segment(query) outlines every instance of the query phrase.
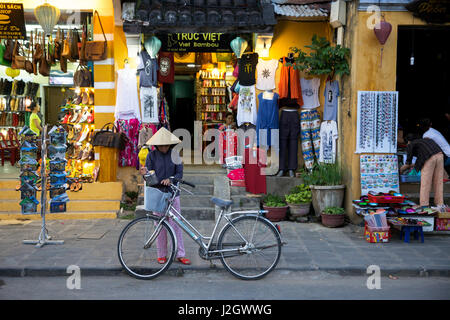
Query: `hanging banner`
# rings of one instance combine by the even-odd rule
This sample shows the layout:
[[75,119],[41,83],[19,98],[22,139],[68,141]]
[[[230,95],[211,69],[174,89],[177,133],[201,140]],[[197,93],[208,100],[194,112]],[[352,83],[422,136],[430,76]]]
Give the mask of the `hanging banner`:
[[413,13],[414,16],[419,18],[428,23],[446,23],[450,22],[450,1],[446,0],[415,0],[405,5],[406,9]]
[[26,32],[24,15],[23,4],[19,3],[0,3],[0,39],[26,39]]
[[216,33],[212,32],[210,33],[180,33],[158,34],[155,36],[162,41],[161,51],[166,52],[231,52],[230,42],[237,36],[235,34],[221,33]]

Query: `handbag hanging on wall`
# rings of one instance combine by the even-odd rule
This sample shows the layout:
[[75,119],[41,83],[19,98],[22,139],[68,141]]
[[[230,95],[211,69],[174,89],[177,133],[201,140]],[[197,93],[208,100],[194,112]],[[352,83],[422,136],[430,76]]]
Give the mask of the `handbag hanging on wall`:
[[14,69],[25,69],[25,63],[26,57],[20,55],[19,50],[20,45],[17,39],[15,42],[13,53],[13,56],[11,68]]
[[75,62],[80,58],[79,55],[79,43],[81,44],[80,38],[79,35],[78,31],[76,28],[71,30],[71,39],[69,43],[70,45],[70,54],[69,61],[74,62]]
[[85,55],[84,60],[91,61],[98,61],[105,60],[107,56],[107,40],[101,21],[100,17],[96,9],[94,12],[94,18],[95,20],[95,15],[97,16],[99,21],[102,32],[104,37],[104,41],[87,41],[85,47]]
[[6,60],[4,57],[4,55],[6,51],[6,44],[2,42],[0,42],[0,65],[3,65],[9,67],[11,66],[11,61]]
[[73,82],[75,87],[91,87],[92,85],[91,77],[91,73],[88,68],[80,63],[77,68],[75,73],[74,74]]
[[43,53],[40,60],[39,67],[39,73],[43,76],[49,76],[50,72],[50,65],[47,59],[47,52],[45,42],[45,34],[43,33],[42,37],[42,41]]
[[30,41],[29,49],[28,51],[27,58],[25,62],[25,69],[28,73],[32,74],[34,69],[33,68],[33,64],[31,60],[30,59],[30,52],[32,53],[31,56],[32,58],[33,54],[33,33],[31,30]]
[[62,30],[61,33],[61,52],[59,60],[60,60],[60,70],[65,73],[67,72],[67,59],[63,54],[63,49],[65,41],[64,36],[64,30]]
[[3,54],[3,59],[8,60],[6,61],[12,62],[12,58],[14,50],[14,41],[10,39],[8,40],[7,41],[5,47],[4,56]]

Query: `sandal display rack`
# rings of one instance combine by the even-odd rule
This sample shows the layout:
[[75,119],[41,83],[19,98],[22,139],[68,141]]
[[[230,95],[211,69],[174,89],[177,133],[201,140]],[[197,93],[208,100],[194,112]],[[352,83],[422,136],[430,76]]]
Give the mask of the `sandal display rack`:
[[60,123],[67,129],[68,133],[66,141],[68,146],[66,155],[67,161],[66,171],[68,175],[69,190],[76,192],[82,190],[82,183],[93,183],[96,179],[96,173],[98,170],[95,165],[95,157],[94,148],[91,142],[94,135],[95,128],[94,113],[94,99],[95,89],[90,87],[74,88],[76,96],[61,107],[61,113],[64,113]]

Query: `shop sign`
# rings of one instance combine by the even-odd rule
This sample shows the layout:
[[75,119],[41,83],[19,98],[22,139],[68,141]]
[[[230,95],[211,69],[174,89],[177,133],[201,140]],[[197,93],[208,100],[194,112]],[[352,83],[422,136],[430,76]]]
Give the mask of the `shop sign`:
[[231,52],[230,42],[237,36],[235,34],[219,33],[209,32],[211,33],[178,33],[158,34],[156,35],[162,42],[161,51],[166,52]]
[[26,32],[24,15],[23,4],[21,3],[0,3],[0,39],[26,39]]
[[450,0],[415,0],[406,5],[405,4],[405,8],[413,13],[413,15],[423,20],[428,23],[445,23],[450,22]]

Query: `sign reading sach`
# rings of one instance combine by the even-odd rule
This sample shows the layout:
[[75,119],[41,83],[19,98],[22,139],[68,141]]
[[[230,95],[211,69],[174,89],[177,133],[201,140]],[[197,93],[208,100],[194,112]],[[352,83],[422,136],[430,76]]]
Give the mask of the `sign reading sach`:
[[21,3],[0,3],[0,39],[26,39],[26,32],[24,15],[23,4]]
[[168,52],[231,52],[230,41],[237,36],[233,34],[221,33],[210,32],[212,33],[178,33],[158,34],[156,35],[162,42],[161,51]]

